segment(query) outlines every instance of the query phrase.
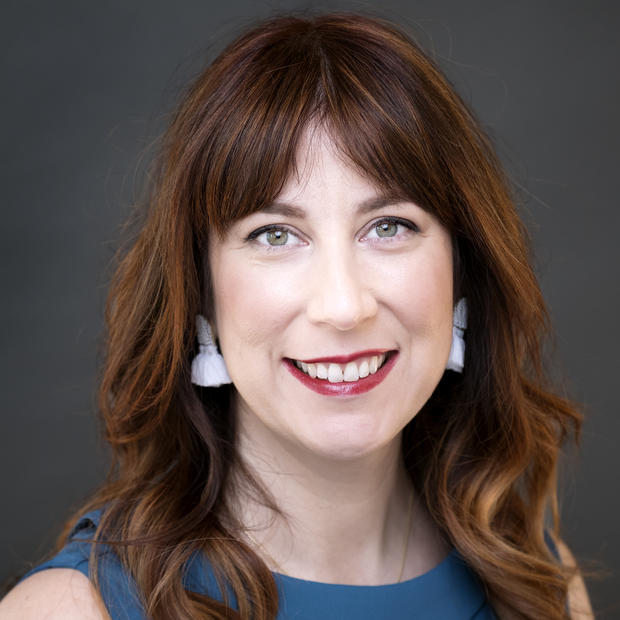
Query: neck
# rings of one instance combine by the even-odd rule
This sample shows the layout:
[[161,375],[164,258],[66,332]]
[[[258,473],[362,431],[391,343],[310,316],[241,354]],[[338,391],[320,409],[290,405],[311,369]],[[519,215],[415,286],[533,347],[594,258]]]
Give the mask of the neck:
[[235,509],[248,533],[248,541],[273,570],[304,579],[324,582],[374,585],[399,581],[402,576],[408,578],[435,565],[436,561],[425,556],[408,558],[405,573],[402,569],[405,553],[405,541],[429,529],[424,511],[412,499],[413,489],[402,462],[399,435],[389,444],[369,454],[344,460],[319,456],[270,436],[269,431],[248,417],[240,416],[239,450],[243,461],[260,484],[272,495],[278,509],[276,513],[248,494],[237,493]]

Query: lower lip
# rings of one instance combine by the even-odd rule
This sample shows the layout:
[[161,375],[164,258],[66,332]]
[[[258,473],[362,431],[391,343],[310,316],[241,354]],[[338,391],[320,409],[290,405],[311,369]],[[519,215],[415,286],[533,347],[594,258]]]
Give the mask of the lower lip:
[[379,370],[375,373],[351,382],[345,382],[331,383],[327,380],[313,378],[300,370],[293,361],[286,359],[284,361],[287,368],[292,375],[308,388],[320,394],[330,396],[350,396],[362,394],[371,390],[382,382],[395,364],[398,352],[390,352],[385,362]]

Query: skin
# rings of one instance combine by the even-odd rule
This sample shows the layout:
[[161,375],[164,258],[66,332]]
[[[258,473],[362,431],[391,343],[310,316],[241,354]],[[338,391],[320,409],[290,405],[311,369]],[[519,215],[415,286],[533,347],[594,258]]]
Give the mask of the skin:
[[0,619],[5,620],[111,620],[99,595],[86,576],[77,570],[56,568],[40,572],[23,581],[10,592],[0,603]]
[[[412,492],[400,458],[401,431],[421,409],[443,375],[451,344],[453,303],[452,247],[449,232],[430,214],[412,202],[388,198],[344,161],[324,131],[313,128],[307,132],[298,153],[297,174],[289,180],[273,206],[234,223],[223,238],[211,237],[209,255],[215,302],[215,326],[220,346],[236,390],[235,407],[240,426],[240,452],[287,516],[286,523],[245,497],[237,508],[252,528],[269,564],[294,576],[321,581],[374,584],[397,581],[409,524],[409,503]],[[384,380],[370,391],[355,396],[337,397],[315,393],[291,374],[284,360],[288,358],[303,360],[348,354],[373,349],[397,352],[396,361]],[[435,566],[447,552],[422,508],[416,505],[409,550],[403,577],[412,577]],[[379,224],[387,228],[380,237]]]
[[[243,424],[260,422],[274,439],[268,450],[282,451],[282,444],[302,458],[319,458],[331,462],[363,458],[397,442],[399,433],[428,399],[443,374],[451,345],[453,301],[451,236],[434,217],[413,203],[390,201],[370,212],[360,211],[367,202],[380,198],[381,193],[343,161],[324,132],[310,132],[298,155],[299,178],[291,178],[276,202],[299,209],[299,214],[258,212],[235,223],[223,240],[213,236],[210,245],[210,263],[215,301],[215,326],[222,352],[238,394],[237,407]],[[294,378],[283,363],[283,358],[307,359],[347,354],[370,349],[398,351],[398,361],[382,384],[358,398],[333,398],[314,393]],[[286,245],[269,246],[266,233],[248,242],[247,237],[265,225],[289,229]],[[379,238],[374,225],[390,217],[400,218],[418,229],[413,231],[400,224],[395,236]]]
[[[568,594],[568,606],[572,620],[592,620],[594,617],[590,600],[583,578],[578,571],[569,583]],[[577,565],[575,559],[567,545],[562,540],[556,540],[556,545],[561,562],[564,566],[573,567]]]

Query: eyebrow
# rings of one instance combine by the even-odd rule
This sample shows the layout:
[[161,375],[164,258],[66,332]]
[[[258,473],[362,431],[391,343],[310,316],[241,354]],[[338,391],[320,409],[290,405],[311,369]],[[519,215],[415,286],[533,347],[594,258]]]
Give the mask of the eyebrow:
[[[356,211],[361,214],[366,214],[386,206],[391,205],[395,206],[400,203],[409,201],[401,196],[391,195],[382,195],[374,196],[363,201],[357,205]],[[306,214],[303,208],[288,203],[276,201],[267,205],[260,210],[261,213],[281,215],[282,216],[303,219]]]

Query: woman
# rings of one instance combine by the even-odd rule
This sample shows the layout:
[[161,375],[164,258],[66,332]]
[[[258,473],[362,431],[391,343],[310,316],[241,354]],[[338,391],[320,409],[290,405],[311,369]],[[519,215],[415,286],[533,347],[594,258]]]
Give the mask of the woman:
[[587,618],[589,603],[572,557],[558,537],[555,467],[561,442],[579,431],[580,417],[573,407],[547,390],[541,363],[541,345],[547,324],[543,299],[529,264],[524,232],[498,162],[475,120],[428,58],[392,24],[353,15],[327,15],[309,19],[284,17],[260,24],[229,46],[200,77],[186,96],[165,138],[148,213],[135,244],[120,263],[108,306],[108,354],[100,402],[115,460],[108,482],[69,523],[55,557],[32,572],[2,603],[0,617],[125,618],[273,617]]

